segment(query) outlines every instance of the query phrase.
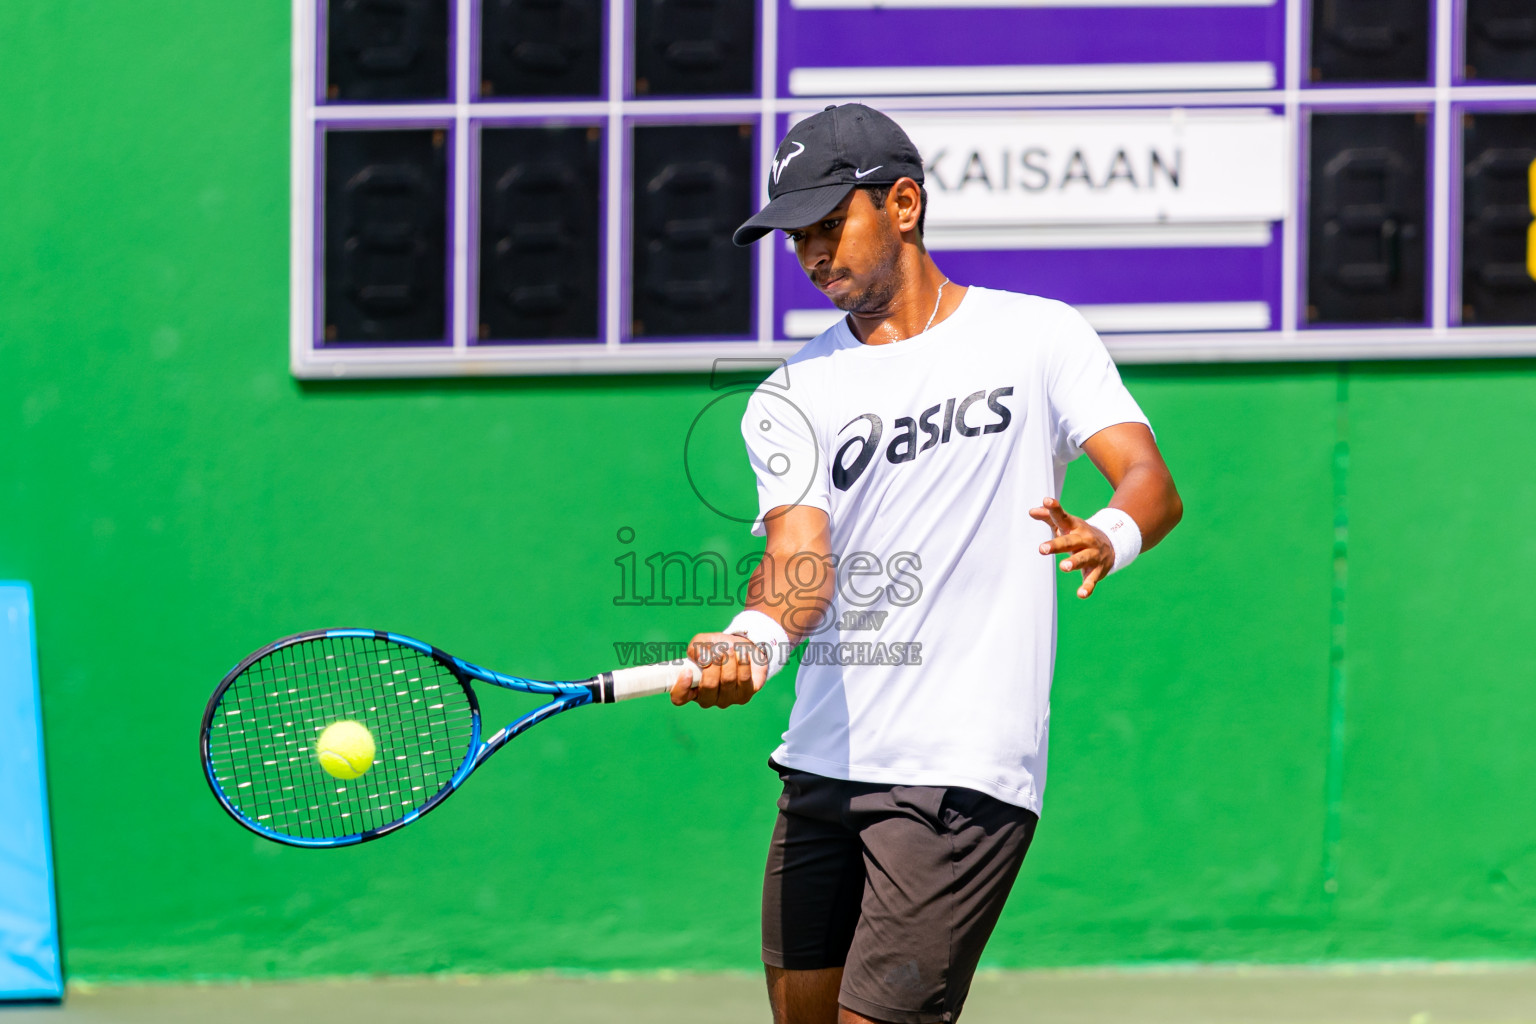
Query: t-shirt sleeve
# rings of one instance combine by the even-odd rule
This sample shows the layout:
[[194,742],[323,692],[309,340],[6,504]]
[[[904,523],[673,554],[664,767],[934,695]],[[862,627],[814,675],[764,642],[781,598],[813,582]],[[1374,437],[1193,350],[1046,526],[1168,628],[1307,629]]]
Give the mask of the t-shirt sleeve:
[[741,426],[750,464],[756,478],[759,510],[751,531],[754,536],[766,536],[765,516],[776,507],[803,504],[831,512],[827,464],[821,453],[804,391],[777,386],[771,379],[756,390],[749,401]]
[[1125,386],[1101,339],[1079,312],[1063,304],[1047,371],[1047,390],[1053,417],[1054,445],[1057,459],[1064,464],[1082,455],[1082,443],[1100,430],[1117,424],[1130,422],[1148,424],[1147,418]]

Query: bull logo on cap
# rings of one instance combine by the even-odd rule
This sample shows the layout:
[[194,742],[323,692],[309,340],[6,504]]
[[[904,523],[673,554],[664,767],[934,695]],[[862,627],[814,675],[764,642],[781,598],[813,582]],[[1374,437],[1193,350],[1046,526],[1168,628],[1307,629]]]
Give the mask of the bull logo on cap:
[[792,159],[804,152],[806,148],[804,144],[797,141],[792,144],[798,148],[781,159],[771,160],[771,172],[774,184],[778,184],[783,171]]

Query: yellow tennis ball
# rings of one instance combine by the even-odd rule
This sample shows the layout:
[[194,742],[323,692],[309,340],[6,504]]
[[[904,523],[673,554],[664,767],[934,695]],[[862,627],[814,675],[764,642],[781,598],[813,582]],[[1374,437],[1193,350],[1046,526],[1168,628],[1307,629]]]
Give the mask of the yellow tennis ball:
[[343,780],[352,780],[360,777],[371,768],[376,751],[375,740],[368,728],[357,721],[343,720],[331,724],[321,733],[316,748],[317,758],[322,769],[335,778]]

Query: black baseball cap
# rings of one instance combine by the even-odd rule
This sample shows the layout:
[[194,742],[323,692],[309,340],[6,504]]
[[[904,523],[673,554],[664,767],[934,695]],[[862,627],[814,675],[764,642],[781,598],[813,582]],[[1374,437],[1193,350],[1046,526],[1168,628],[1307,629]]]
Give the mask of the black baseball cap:
[[921,184],[924,180],[922,160],[908,136],[892,118],[861,103],[830,106],[793,126],[781,143],[768,170],[769,204],[735,230],[733,240],[737,246],[749,245],[771,231],[804,227],[822,219],[843,200],[853,186],[891,184],[906,176]]

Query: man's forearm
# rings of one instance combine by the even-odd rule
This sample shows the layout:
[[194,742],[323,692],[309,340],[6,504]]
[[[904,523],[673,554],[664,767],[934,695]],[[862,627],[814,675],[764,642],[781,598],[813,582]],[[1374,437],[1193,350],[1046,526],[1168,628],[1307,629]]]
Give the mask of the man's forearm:
[[1183,510],[1182,501],[1165,466],[1141,461],[1129,467],[1115,489],[1109,506],[1123,510],[1133,518],[1141,534],[1141,549],[1145,551],[1160,542],[1180,521]]
[[794,644],[815,633],[831,606],[835,591],[835,569],[831,555],[809,551],[769,551],[765,552],[749,580],[746,608],[771,616],[779,622]]

